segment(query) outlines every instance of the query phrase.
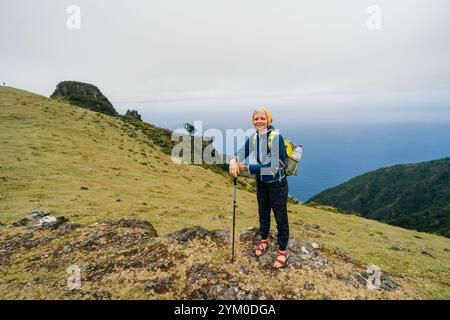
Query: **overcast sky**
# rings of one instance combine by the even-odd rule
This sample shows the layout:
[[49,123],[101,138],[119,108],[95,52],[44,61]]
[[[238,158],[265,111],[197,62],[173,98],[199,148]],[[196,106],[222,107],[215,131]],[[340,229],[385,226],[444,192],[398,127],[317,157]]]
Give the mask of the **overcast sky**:
[[[409,108],[412,117],[450,122],[450,0],[400,0],[390,1],[345,0],[341,1],[193,0],[114,1],[110,0],[62,1],[0,0],[0,82],[49,96],[59,81],[74,80],[92,83],[98,86],[120,112],[133,105],[149,118],[164,117],[168,119],[176,112],[195,117],[208,113],[210,117],[217,116],[217,110],[230,109],[245,116],[258,105],[267,105],[280,117],[300,108],[313,119],[315,109],[331,119],[350,110],[359,115],[366,108],[375,108],[383,115],[395,115],[399,108]],[[66,25],[70,15],[66,11],[71,4],[81,8],[81,29],[69,30]],[[380,30],[372,30],[367,27],[369,5],[377,5],[381,10]]]

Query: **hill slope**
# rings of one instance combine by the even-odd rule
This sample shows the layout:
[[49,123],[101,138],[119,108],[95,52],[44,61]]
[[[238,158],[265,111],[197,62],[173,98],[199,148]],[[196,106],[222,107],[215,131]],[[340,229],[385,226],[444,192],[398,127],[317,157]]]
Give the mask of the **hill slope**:
[[[319,298],[344,298],[395,299],[450,298],[449,280],[450,240],[438,236],[406,230],[356,216],[337,213],[331,208],[289,204],[292,251],[304,247],[312,255],[311,242],[320,246],[312,256],[321,256],[330,263],[313,268],[303,261],[294,268],[295,258],[287,269],[276,272],[264,267],[274,259],[272,252],[263,262],[249,256],[254,246],[245,235],[246,230],[258,224],[256,195],[243,186],[237,191],[237,232],[245,236],[237,243],[237,263],[229,264],[230,243],[220,238],[204,237],[209,232],[186,232],[195,235],[179,242],[166,235],[184,228],[199,225],[209,230],[231,228],[232,179],[199,166],[177,165],[139,128],[122,120],[13,88],[1,87],[0,92],[0,255],[0,298],[137,298],[148,299],[190,297],[204,297],[220,283],[235,293],[233,285],[239,283],[245,294],[284,299]],[[363,273],[370,264],[378,265],[399,287],[394,291],[370,290],[358,284],[357,275]],[[44,227],[17,222],[35,210],[42,210],[60,218],[61,224]],[[80,265],[83,285],[78,291],[67,290],[67,266]],[[192,273],[204,275],[192,281]],[[169,289],[159,290],[158,283]]]
[[406,228],[427,232],[433,232],[450,237],[450,158],[442,159],[414,164],[398,165],[366,173],[336,187],[328,189],[311,198],[308,202],[313,202],[336,207],[343,210],[357,212],[368,218],[375,219]]

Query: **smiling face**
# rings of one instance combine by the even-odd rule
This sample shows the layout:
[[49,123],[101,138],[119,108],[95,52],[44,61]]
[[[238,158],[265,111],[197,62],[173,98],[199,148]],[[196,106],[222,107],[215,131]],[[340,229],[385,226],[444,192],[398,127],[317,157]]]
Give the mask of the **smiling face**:
[[255,128],[259,131],[263,131],[267,130],[268,126],[268,120],[266,115],[265,112],[261,111],[258,111],[253,114],[253,124]]

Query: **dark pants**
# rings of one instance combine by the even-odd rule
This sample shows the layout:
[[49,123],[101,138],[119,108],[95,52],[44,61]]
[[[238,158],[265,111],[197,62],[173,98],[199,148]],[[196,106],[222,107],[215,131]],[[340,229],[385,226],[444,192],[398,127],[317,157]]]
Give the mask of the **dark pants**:
[[262,239],[267,239],[270,228],[270,215],[271,209],[273,209],[275,218],[277,224],[278,236],[277,235],[279,250],[285,251],[287,247],[289,238],[289,230],[287,210],[288,186],[287,178],[286,177],[279,181],[268,183],[263,183],[257,179],[256,186],[259,210],[260,232]]

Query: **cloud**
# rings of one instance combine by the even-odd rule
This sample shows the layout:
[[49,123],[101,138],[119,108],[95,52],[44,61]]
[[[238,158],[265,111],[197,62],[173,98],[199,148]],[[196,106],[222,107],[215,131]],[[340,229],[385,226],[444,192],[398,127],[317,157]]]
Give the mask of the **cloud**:
[[[381,103],[385,106],[391,105],[392,92],[400,92],[395,101],[401,104],[414,104],[427,100],[426,92],[438,92],[439,97],[429,97],[448,105],[450,82],[450,46],[449,39],[450,21],[447,16],[450,6],[448,0],[436,0],[432,3],[420,0],[375,1],[381,10],[381,30],[367,30],[367,8],[373,1],[360,0],[338,1],[286,1],[278,2],[263,0],[235,1],[216,0],[176,1],[172,0],[148,1],[54,1],[28,1],[1,3],[0,30],[3,45],[0,54],[1,82],[49,95],[60,80],[76,80],[94,83],[113,101],[121,101],[128,105],[133,101],[181,101],[215,99],[241,99],[248,102],[281,101],[267,97],[301,97],[297,102],[307,101],[317,107],[322,104],[356,103],[371,104],[370,100],[361,100],[366,95],[382,95]],[[81,8],[81,30],[70,30],[66,28],[67,7],[74,4]],[[421,92],[419,100],[410,101],[401,92]],[[355,97],[354,93],[360,94],[357,99],[329,100],[336,95]]]

